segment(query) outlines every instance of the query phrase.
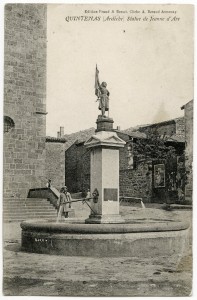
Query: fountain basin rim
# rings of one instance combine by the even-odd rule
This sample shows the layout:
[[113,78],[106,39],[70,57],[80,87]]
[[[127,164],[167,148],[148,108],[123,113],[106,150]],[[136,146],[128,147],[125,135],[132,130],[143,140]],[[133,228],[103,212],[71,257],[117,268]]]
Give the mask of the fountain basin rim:
[[60,233],[65,234],[63,233],[89,234],[87,233],[94,234],[101,234],[124,233],[128,233],[151,232],[176,231],[187,230],[190,226],[189,222],[183,221],[162,221],[154,223],[149,222],[141,223],[130,223],[108,224],[96,224],[74,223],[62,223],[50,222],[46,220],[39,221],[37,220],[25,220],[20,225],[23,231],[45,232],[50,233]]

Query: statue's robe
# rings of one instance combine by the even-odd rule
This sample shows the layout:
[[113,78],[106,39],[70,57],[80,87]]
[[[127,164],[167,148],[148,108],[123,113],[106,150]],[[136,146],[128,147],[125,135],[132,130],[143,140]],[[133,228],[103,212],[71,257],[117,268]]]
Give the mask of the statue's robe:
[[100,86],[100,97],[99,106],[99,110],[100,110],[104,107],[105,107],[105,111],[108,111],[109,109],[109,94],[110,94],[108,90],[104,87]]

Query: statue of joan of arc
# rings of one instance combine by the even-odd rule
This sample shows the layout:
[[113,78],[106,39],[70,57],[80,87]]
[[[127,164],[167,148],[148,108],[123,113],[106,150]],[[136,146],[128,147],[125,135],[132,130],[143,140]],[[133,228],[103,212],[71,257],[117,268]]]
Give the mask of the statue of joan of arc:
[[95,83],[95,93],[98,98],[97,97],[97,101],[99,101],[99,110],[101,110],[102,116],[102,117],[106,117],[105,115],[105,111],[109,111],[109,96],[110,94],[106,87],[107,87],[107,83],[106,82],[102,82],[100,85],[98,74],[99,74],[99,72],[96,65]]

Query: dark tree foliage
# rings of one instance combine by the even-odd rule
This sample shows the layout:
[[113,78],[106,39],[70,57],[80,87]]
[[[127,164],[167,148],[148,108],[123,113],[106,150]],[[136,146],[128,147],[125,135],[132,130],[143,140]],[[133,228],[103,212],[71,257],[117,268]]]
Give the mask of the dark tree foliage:
[[150,131],[147,133],[147,139],[138,139],[135,144],[134,151],[135,158],[136,160],[136,164],[141,164],[139,163],[151,161],[154,164],[161,163],[165,165],[165,171],[166,175],[165,180],[165,190],[169,192],[172,188],[172,179],[173,177],[175,181],[177,169],[177,158],[176,149],[172,146],[167,145],[166,140],[167,139],[165,135],[165,134],[161,137],[155,129],[154,131]]
[[175,160],[176,158],[176,151],[174,147],[172,146],[167,146],[166,143],[166,139],[164,135],[161,139],[157,131],[151,132],[150,130],[147,134],[147,139],[138,139],[135,144],[134,150],[134,154],[136,158],[137,162],[149,160],[155,161],[156,160],[161,160],[165,162],[165,163],[169,163]]

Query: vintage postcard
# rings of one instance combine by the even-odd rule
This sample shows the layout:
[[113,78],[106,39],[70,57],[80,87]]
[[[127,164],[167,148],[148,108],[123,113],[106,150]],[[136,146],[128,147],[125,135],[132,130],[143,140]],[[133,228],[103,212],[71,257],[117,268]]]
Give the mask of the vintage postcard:
[[4,43],[3,172],[3,294],[7,296],[124,297],[184,297],[192,295],[192,260],[193,155],[194,58],[194,4],[72,4],[32,3],[4,3]]

